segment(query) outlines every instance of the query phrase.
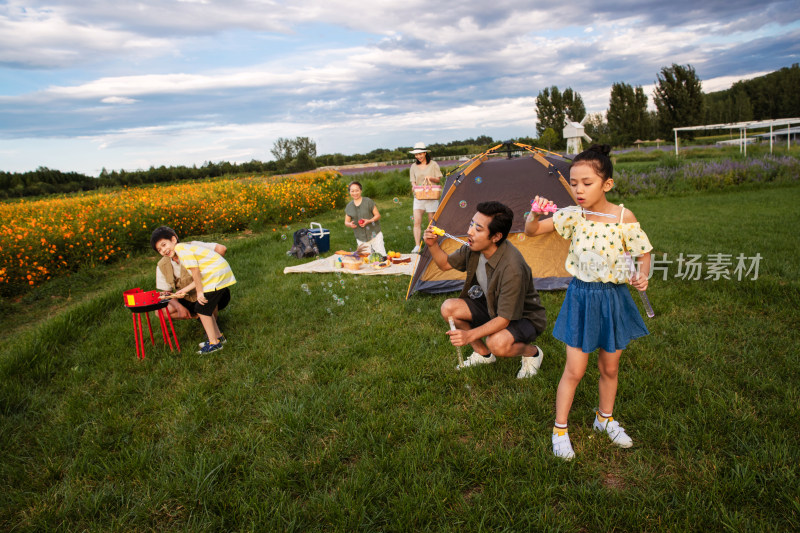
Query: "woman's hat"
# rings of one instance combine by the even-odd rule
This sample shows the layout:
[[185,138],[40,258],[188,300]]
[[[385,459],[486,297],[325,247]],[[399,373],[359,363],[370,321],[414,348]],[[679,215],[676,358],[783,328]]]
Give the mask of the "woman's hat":
[[417,142],[409,153],[413,154],[417,154],[421,153],[430,152],[426,147],[425,143],[421,142]]

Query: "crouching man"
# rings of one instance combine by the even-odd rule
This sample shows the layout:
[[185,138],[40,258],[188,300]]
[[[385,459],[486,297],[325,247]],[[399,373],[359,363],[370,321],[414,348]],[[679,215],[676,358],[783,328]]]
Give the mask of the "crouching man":
[[457,330],[447,332],[454,346],[472,345],[474,352],[462,365],[466,367],[496,362],[496,357],[521,357],[522,363],[516,378],[522,379],[535,375],[542,364],[543,354],[539,347],[531,344],[546,328],[545,310],[534,286],[531,270],[521,253],[507,241],[513,220],[513,212],[502,203],[491,201],[478,204],[468,231],[468,244],[448,255],[439,247],[438,238],[428,227],[424,234],[424,239],[438,267],[443,271],[454,269],[466,272],[465,285],[459,297],[446,300],[441,307],[441,314],[446,321],[453,316]]

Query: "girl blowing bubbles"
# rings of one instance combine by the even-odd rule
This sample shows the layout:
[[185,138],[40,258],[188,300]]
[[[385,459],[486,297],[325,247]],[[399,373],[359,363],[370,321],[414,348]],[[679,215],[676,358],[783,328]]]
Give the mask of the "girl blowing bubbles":
[[[619,360],[629,341],[649,333],[624,283],[628,282],[638,290],[647,290],[651,244],[631,211],[607,201],[605,194],[613,188],[613,166],[609,157],[610,147],[595,145],[575,157],[570,172],[570,185],[580,208],[614,216],[616,220],[583,212],[578,208],[560,209],[553,217],[539,221],[540,213],[532,211],[526,220],[525,233],[530,236],[556,231],[571,242],[565,268],[574,277],[569,286],[552,335],[566,344],[566,365],[557,390],[555,425],[552,438],[553,451],[556,456],[568,460],[575,457],[567,430],[568,417],[577,387],[587,368],[589,354],[599,348],[598,362],[599,374],[599,406],[593,426],[596,431],[606,432],[613,443],[623,448],[632,447],[632,440],[612,416],[617,391]],[[638,259],[638,270],[631,275],[626,252]],[[553,204],[549,200],[537,196],[533,202],[543,209]]]

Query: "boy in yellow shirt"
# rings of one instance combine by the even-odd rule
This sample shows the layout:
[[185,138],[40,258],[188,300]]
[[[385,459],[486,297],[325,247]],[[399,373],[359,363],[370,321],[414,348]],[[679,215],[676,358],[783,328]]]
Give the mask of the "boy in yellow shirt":
[[218,327],[213,311],[219,306],[224,307],[230,299],[229,287],[237,282],[230,266],[224,258],[213,250],[188,243],[180,243],[175,231],[163,225],[152,232],[151,245],[161,256],[170,257],[177,255],[181,263],[190,273],[194,282],[197,299],[195,310],[199,317],[209,340],[202,344],[199,354],[211,353],[222,349],[225,339]]

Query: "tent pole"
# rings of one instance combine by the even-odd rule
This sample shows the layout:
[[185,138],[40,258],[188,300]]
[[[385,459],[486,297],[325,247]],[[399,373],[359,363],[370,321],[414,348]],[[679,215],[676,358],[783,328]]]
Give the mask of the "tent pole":
[[674,129],[675,149],[675,153],[676,157],[677,157],[679,153],[678,140],[677,130]]

